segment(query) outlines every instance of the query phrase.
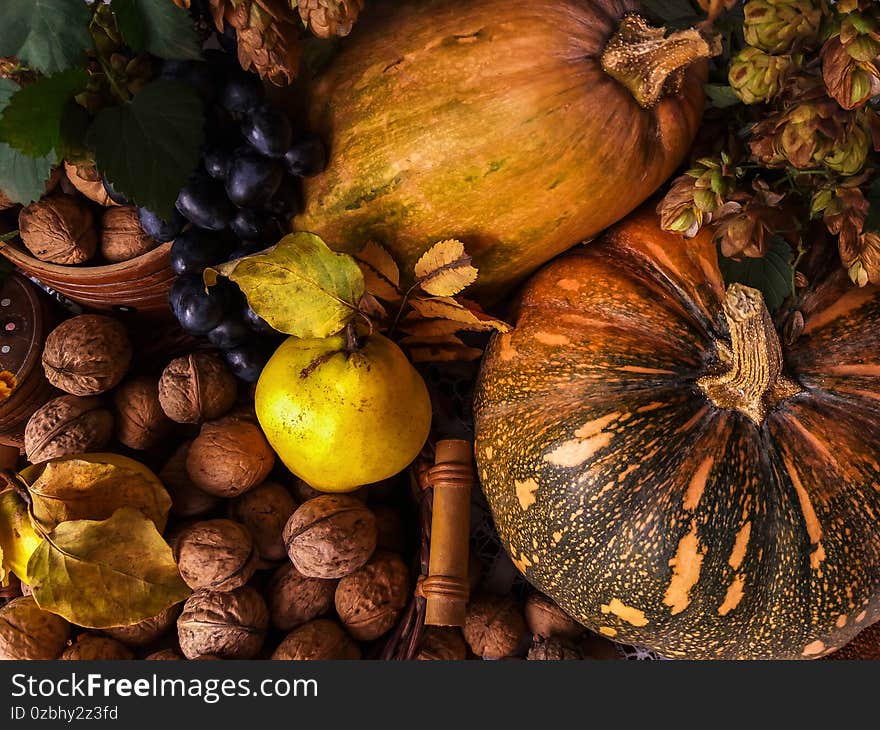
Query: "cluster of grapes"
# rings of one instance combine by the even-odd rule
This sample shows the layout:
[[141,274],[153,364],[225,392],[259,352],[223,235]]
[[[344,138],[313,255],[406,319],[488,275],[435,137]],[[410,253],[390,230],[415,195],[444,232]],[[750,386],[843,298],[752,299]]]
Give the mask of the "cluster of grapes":
[[[312,134],[295,131],[288,116],[265,102],[263,86],[257,76],[241,70],[230,53],[211,49],[202,62],[165,61],[159,76],[183,81],[194,87],[205,103],[207,112],[206,140],[200,164],[178,195],[173,217],[168,222],[145,208],[138,209],[142,229],[159,242],[172,241],[171,265],[178,277],[170,289],[169,306],[185,332],[204,337],[223,352],[231,370],[244,381],[255,382],[270,354],[278,334],[248,306],[238,287],[224,279],[206,291],[203,276],[204,269],[260,251],[276,243],[288,228],[287,221],[298,212],[301,177],[321,173],[327,161],[322,141]],[[107,193],[118,199],[111,186]]]

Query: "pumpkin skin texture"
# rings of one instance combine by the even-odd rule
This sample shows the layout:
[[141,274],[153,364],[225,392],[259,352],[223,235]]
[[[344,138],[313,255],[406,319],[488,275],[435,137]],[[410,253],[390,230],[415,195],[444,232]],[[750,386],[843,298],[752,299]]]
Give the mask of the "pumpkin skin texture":
[[715,248],[707,232],[689,241],[661,231],[654,212],[640,212],[615,228],[600,242],[570,253],[544,268],[523,288],[515,330],[492,340],[482,367],[475,404],[477,469],[504,545],[529,581],[587,627],[617,641],[645,645],[665,656],[699,659],[816,658],[835,650],[880,617],[880,463],[880,290],[852,288],[841,273],[820,284],[803,299],[804,334],[782,352],[784,375],[798,386],[770,405],[760,424],[740,411],[718,406],[697,383],[720,367],[731,342]]
[[334,249],[355,253],[369,240],[381,241],[394,253],[405,273],[434,242],[450,238],[461,239],[481,274],[471,294],[485,303],[496,299],[550,258],[618,221],[653,193],[684,159],[701,119],[707,64],[701,59],[684,70],[680,92],[667,95],[650,109],[642,108],[628,89],[604,71],[599,59],[623,16],[638,9],[635,0],[535,0],[524,4],[501,0],[422,0],[398,4],[362,20],[315,87],[310,112],[312,125],[330,145],[329,166],[323,174],[304,181],[304,212],[292,221],[295,229],[316,232]]

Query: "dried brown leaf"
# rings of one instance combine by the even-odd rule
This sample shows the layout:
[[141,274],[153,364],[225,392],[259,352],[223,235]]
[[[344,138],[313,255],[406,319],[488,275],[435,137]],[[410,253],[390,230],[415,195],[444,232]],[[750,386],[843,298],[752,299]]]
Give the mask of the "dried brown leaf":
[[463,330],[482,331],[493,329],[499,332],[508,332],[512,328],[507,323],[484,314],[476,305],[468,302],[469,307],[449,297],[413,297],[410,302],[415,312],[424,319],[447,319],[465,325],[459,328]]
[[451,345],[440,344],[436,345],[422,345],[408,346],[407,351],[411,360],[416,363],[421,362],[468,362],[480,359],[483,353],[480,349],[468,347],[464,345]]
[[358,307],[359,311],[364,314],[372,320],[384,320],[387,316],[387,312],[377,298],[370,293],[365,293],[361,298]]
[[386,301],[398,301],[401,297],[399,267],[389,252],[382,246],[374,242],[368,242],[361,251],[354,255],[363,273],[367,291],[377,297]]
[[456,240],[447,240],[434,244],[416,263],[414,271],[420,287],[426,292],[435,296],[448,297],[455,295],[477,280],[478,270],[471,265],[472,258],[467,255],[463,244]]

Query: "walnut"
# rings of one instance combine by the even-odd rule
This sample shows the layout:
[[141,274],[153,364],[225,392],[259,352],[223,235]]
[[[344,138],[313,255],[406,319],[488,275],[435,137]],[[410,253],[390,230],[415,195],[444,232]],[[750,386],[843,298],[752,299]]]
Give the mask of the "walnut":
[[328,619],[316,619],[300,626],[287,635],[272,655],[272,660],[352,660],[361,658],[360,648],[335,621]]
[[534,592],[529,595],[525,604],[524,613],[529,630],[533,636],[539,638],[560,637],[573,639],[582,635],[586,629],[573,619],[550,599],[541,593]]
[[39,608],[33,598],[29,596],[14,599],[0,608],[0,660],[56,660],[65,647],[69,635],[70,627],[67,621],[59,616]]
[[163,371],[159,384],[159,400],[164,411],[168,417],[179,423],[197,423],[218,418],[228,411],[234,404],[236,397],[236,380],[223,362],[214,355],[197,353],[175,359]]
[[99,398],[65,395],[50,400],[32,414],[25,428],[24,439],[25,451],[29,462],[35,463],[62,456],[98,451],[107,445],[113,433],[113,417]]
[[469,602],[463,634],[470,648],[477,655],[487,659],[499,659],[514,654],[527,630],[523,615],[516,600],[508,596],[482,595]]
[[214,519],[195,523],[178,537],[174,550],[181,576],[193,590],[230,591],[243,586],[253,575],[257,566],[258,556],[250,532],[243,525],[228,519]]
[[340,580],[335,593],[335,608],[344,626],[355,639],[369,641],[379,638],[395,625],[409,598],[409,577],[407,567],[400,557],[390,552],[378,551],[364,566]]
[[172,502],[171,512],[178,517],[195,517],[204,515],[215,509],[220,503],[220,498],[205,492],[194,485],[186,469],[186,460],[192,441],[186,441],[180,445],[159,473],[159,477],[171,496]]
[[184,657],[175,649],[170,648],[164,649],[152,653],[145,657],[145,660],[184,660]]
[[126,205],[106,209],[103,214],[100,246],[103,257],[110,262],[118,262],[130,260],[147,253],[157,246],[158,242],[144,232],[140,225],[137,208],[132,205]]
[[145,450],[153,447],[163,440],[170,431],[172,424],[161,408],[158,398],[158,382],[156,378],[148,376],[140,376],[128,380],[122,383],[114,394],[116,437],[123,445],[136,450]]
[[65,660],[100,661],[107,660],[129,660],[135,657],[129,648],[115,639],[95,634],[84,633],[79,636],[76,641],[63,652],[58,659]]
[[395,552],[402,553],[406,552],[407,541],[402,519],[398,511],[386,505],[375,505],[370,508],[376,520],[377,530],[377,547]]
[[32,203],[21,210],[19,214],[18,223],[21,240],[33,256],[42,261],[60,264],[80,264],[93,257],[97,249],[97,235],[93,213],[87,205],[75,197],[61,194],[53,194]]
[[443,661],[462,660],[467,659],[467,646],[459,628],[450,627],[427,626],[424,630],[421,640],[419,651],[416,656],[416,660],[439,660]]
[[302,574],[311,577],[330,579],[343,577],[352,573],[366,563],[376,548],[377,530],[374,516],[360,501],[347,495],[326,494],[306,502],[297,509],[285,526],[283,537],[291,561]]
[[250,659],[257,655],[263,644],[269,621],[268,610],[263,599],[257,591],[247,585],[233,591],[224,592],[198,591],[187,600],[177,623],[180,648],[187,658],[192,659],[206,655],[227,659]]
[[527,660],[548,661],[573,660],[582,660],[584,657],[580,649],[572,644],[566,639],[558,637],[551,637],[547,638],[536,638],[528,651]]
[[148,645],[157,640],[173,627],[181,611],[181,604],[174,604],[161,612],[157,616],[145,619],[135,624],[104,629],[102,633],[129,646],[139,647]]
[[248,420],[238,419],[223,419],[203,424],[198,436],[192,443],[187,458],[187,471],[194,484],[202,490],[220,497],[232,498],[243,493],[266,480],[274,465],[275,455],[258,425]]
[[75,165],[65,160],[64,167],[67,178],[75,189],[90,200],[104,206],[113,206],[118,205],[111,200],[104,187],[101,176],[93,165]]
[[128,369],[132,354],[132,346],[124,327],[114,319],[101,315],[81,315],[67,320],[54,329],[46,338],[42,358],[43,367],[47,378],[51,384],[68,393],[81,396],[95,395],[111,389],[121,381]]
[[285,560],[287,554],[282,535],[285,524],[296,509],[298,505],[290,494],[282,485],[272,482],[265,482],[229,502],[229,517],[245,525],[252,535],[260,557],[269,561]]
[[277,570],[271,579],[267,598],[272,622],[279,630],[287,631],[326,613],[333,607],[337,581],[303,576],[292,563],[288,562]]

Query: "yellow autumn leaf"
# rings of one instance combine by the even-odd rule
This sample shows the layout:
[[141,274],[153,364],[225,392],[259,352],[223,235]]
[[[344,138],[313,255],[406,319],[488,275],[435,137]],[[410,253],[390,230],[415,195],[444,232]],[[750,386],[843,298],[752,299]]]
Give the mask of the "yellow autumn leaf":
[[410,303],[417,316],[426,319],[445,319],[459,323],[463,325],[458,329],[465,330],[478,331],[495,330],[502,333],[510,331],[511,327],[507,323],[489,316],[482,312],[474,304],[469,308],[450,297],[414,297]]
[[[27,506],[14,490],[10,489],[0,492],[0,556],[0,574],[14,573],[21,580],[26,581],[28,560],[44,538],[35,531],[28,513]],[[8,582],[8,574],[4,576]]]
[[456,240],[446,240],[437,243],[421,256],[415,266],[414,272],[421,290],[436,296],[450,297],[458,293],[477,280],[478,270],[471,265],[472,258],[467,255],[463,244]]
[[297,233],[286,236],[275,246],[263,252],[241,258],[204,271],[204,281],[209,286],[216,284],[218,275],[228,277],[238,285],[245,295],[251,309],[276,330],[301,338],[323,338],[340,332],[356,316],[358,304],[365,291],[364,275],[352,255],[335,253],[315,234]]
[[171,549],[158,532],[154,523],[137,510],[126,507],[115,511],[111,517],[103,521],[75,520],[61,523],[49,534],[32,555],[28,564],[27,581],[39,606],[43,609],[57,614],[77,625],[88,628],[105,628],[132,624],[157,615],[166,608],[187,598],[191,592],[180,576]]
[[108,517],[121,507],[130,507],[138,510],[154,522],[160,531],[164,529],[171,506],[170,496],[156,475],[137,461],[116,455],[95,454],[76,457],[62,457],[23,472],[32,501],[31,511],[36,525],[47,533],[65,521],[85,519],[100,520]]
[[389,252],[379,244],[371,241],[366,244],[363,249],[354,255],[363,274],[367,292],[382,300],[394,302],[399,300],[403,296],[400,287],[400,277],[398,265]]

